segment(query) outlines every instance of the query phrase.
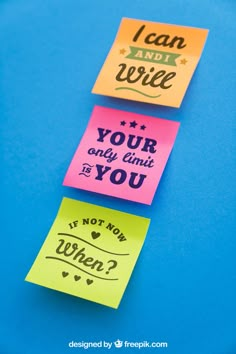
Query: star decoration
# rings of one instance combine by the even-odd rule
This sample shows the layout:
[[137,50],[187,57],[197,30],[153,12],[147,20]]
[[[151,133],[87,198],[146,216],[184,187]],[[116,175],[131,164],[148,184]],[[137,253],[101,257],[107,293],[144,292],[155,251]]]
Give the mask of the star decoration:
[[145,130],[146,128],[146,126],[145,125],[141,125],[140,128],[141,130]]
[[126,124],[126,122],[125,121],[121,121],[120,124],[121,126],[125,126]]
[[123,48],[124,49],[120,49],[120,54],[125,54],[126,50]]
[[181,61],[180,59],[180,64],[181,64],[185,65],[187,62],[187,60],[186,59],[182,59]]
[[130,122],[130,129],[131,127],[134,128],[138,125],[137,124],[134,120],[133,122]]

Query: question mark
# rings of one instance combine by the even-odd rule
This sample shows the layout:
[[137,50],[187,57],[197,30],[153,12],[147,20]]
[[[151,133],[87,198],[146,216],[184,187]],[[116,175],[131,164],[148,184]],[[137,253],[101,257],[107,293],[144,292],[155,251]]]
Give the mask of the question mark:
[[112,264],[108,269],[106,272],[106,274],[110,274],[109,273],[112,269],[116,268],[118,263],[116,263],[118,262],[114,260],[110,260],[106,263],[112,263]]

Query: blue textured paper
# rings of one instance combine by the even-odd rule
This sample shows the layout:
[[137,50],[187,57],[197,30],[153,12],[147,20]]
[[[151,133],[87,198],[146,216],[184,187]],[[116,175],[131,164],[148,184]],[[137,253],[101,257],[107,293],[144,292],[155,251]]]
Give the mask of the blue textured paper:
[[[69,348],[69,342],[95,341],[168,342],[168,348],[158,349],[159,353],[182,354],[236,354],[235,320],[236,316],[235,295],[235,158],[235,77],[234,54],[236,2],[228,0],[157,1],[153,0],[130,1],[22,0],[2,0],[0,4],[0,105],[1,127],[0,131],[1,165],[1,233],[0,354],[62,354],[74,352],[85,352],[83,348]],[[119,309],[115,310],[25,282],[24,279],[44,240],[54,219],[63,196],[150,218],[152,219],[144,247]],[[81,138],[95,104],[182,122],[177,141],[151,207],[61,186],[70,161]],[[92,87],[114,39],[122,17],[127,17],[210,29],[203,54],[180,109],[156,106],[90,94]],[[139,352],[137,348],[117,348],[113,346],[110,352]],[[108,352],[104,349],[90,347],[89,352]],[[142,352],[153,352],[143,348]]]

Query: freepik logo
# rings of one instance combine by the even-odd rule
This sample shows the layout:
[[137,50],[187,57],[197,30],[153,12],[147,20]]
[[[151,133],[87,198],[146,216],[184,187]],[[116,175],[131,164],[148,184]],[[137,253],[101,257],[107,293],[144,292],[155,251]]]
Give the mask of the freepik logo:
[[148,342],[150,341],[135,342],[123,341],[119,339],[117,339],[117,340],[113,342],[109,342],[102,340],[95,342],[90,342],[82,341],[78,342],[72,341],[67,344],[71,348],[78,348],[88,350],[86,349],[94,348],[98,349],[102,348],[110,350],[112,348],[116,348],[119,350],[120,348],[131,349],[150,349],[167,348],[169,343],[165,342]]
[[115,347],[117,348],[121,348],[123,345],[123,341],[120,341],[119,339],[117,340],[115,341],[117,342],[114,342]]
[[166,342],[150,342],[148,341],[136,342],[122,341],[118,339],[114,342],[115,347],[118,348],[122,348],[122,347],[126,349],[136,348],[137,349],[151,349],[156,348],[154,349],[161,348],[166,348],[168,347],[168,343]]

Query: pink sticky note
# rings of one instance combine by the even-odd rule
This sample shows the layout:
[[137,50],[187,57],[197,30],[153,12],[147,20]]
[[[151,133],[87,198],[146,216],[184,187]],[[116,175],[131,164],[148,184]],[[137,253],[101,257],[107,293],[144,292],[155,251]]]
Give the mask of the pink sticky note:
[[129,200],[146,204],[151,204],[157,187],[174,143],[180,123],[176,122],[148,116],[99,106],[95,106],[87,128],[71,162],[65,177],[63,184],[64,185],[113,196]]

